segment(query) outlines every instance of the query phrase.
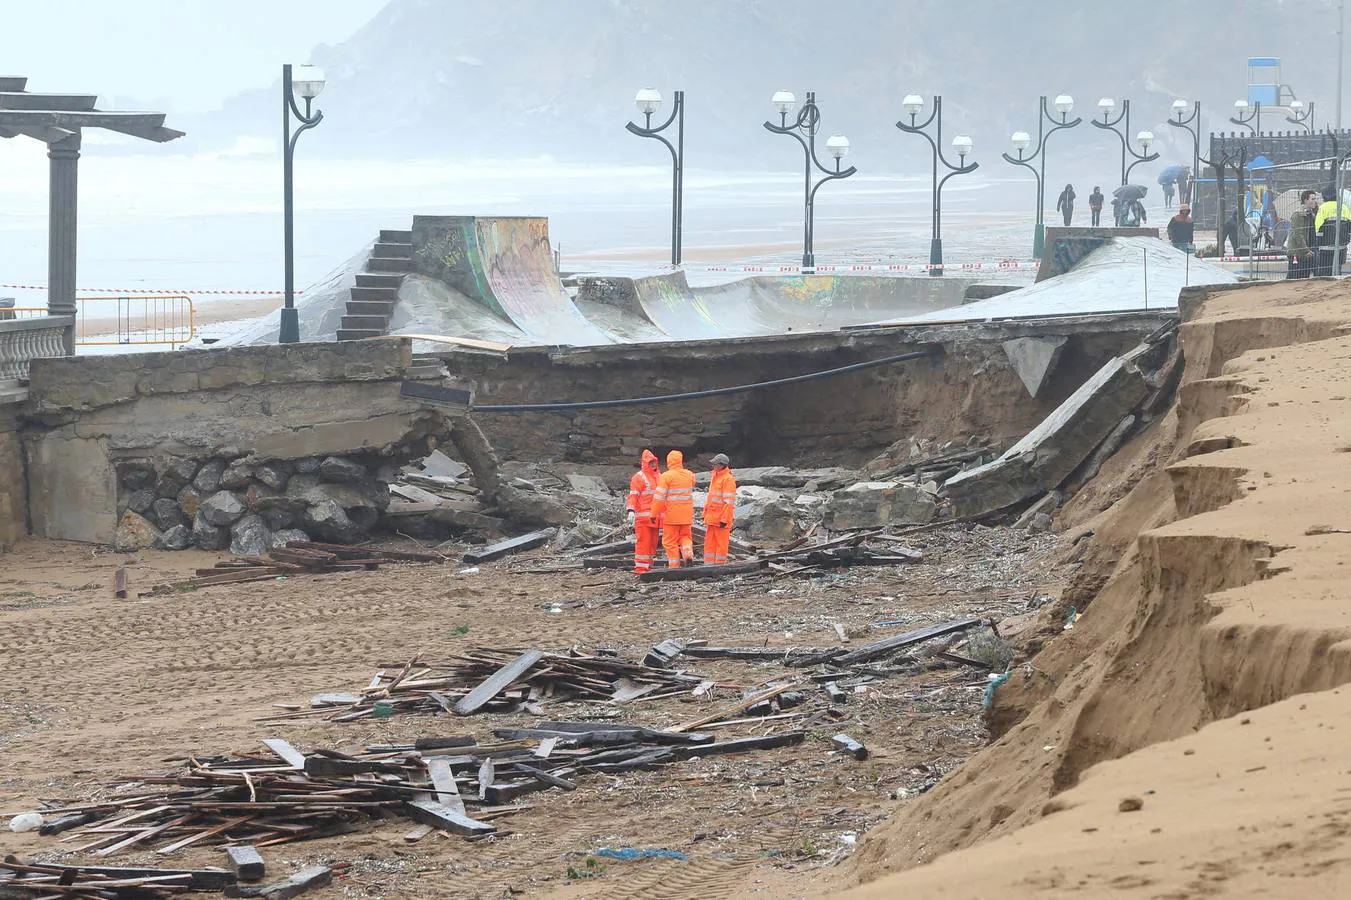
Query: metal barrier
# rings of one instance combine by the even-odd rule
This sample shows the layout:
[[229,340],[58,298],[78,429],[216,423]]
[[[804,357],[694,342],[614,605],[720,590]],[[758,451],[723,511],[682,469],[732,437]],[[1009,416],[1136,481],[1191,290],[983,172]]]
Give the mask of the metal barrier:
[[[127,295],[115,296],[77,297],[79,311],[76,328],[76,346],[134,346],[167,345],[173,348],[188,342],[196,335],[195,304],[187,295]],[[0,319],[28,319],[45,317],[49,314],[45,307],[0,307]]]

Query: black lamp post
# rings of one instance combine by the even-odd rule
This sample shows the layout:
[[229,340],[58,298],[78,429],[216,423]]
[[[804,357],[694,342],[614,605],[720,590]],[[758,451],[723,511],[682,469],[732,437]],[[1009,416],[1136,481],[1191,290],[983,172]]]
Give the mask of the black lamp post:
[[[630,121],[625,127],[628,131],[638,136],[658,140],[667,147],[673,159],[671,264],[676,266],[680,265],[682,258],[683,202],[683,143],[684,121],[684,91],[675,91],[672,112],[665,122],[656,127],[652,127],[652,117],[660,108],[662,98],[659,92],[649,87],[638,91],[634,102],[645,117],[645,125],[639,126]],[[674,145],[660,134],[674,123],[677,127],[676,141]]]
[[[282,97],[283,101],[284,261],[284,305],[280,315],[279,343],[299,343],[298,314],[294,304],[294,231],[293,164],[295,144],[301,133],[318,125],[324,119],[321,111],[311,111],[312,102],[321,92],[325,83],[322,72],[315,66],[300,65],[293,77],[292,65],[286,63],[283,67]],[[302,123],[292,134],[291,123],[292,114]],[[304,100],[304,113],[301,112],[296,102],[297,95]]]
[[[1128,135],[1130,131],[1130,100],[1123,100],[1121,113],[1114,119],[1110,118],[1116,104],[1112,98],[1102,98],[1098,105],[1102,115],[1101,121],[1095,119],[1091,122],[1097,128],[1110,131],[1117,135],[1121,144],[1121,185],[1127,184],[1130,171],[1140,163],[1159,159],[1159,154],[1149,154],[1148,147],[1153,137],[1149,132],[1140,132],[1136,139],[1141,143],[1143,152],[1139,153],[1129,146]],[[1134,161],[1127,166],[1128,153]]]
[[1259,102],[1250,106],[1247,100],[1237,100],[1234,105],[1236,115],[1229,120],[1233,123],[1248,128],[1252,134],[1259,135],[1261,131],[1261,103]]
[[[1175,116],[1167,121],[1170,126],[1180,128],[1188,132],[1192,139],[1193,147],[1193,163],[1190,176],[1193,181],[1200,173],[1200,125],[1201,105],[1200,101],[1195,101],[1191,114],[1184,118],[1188,105],[1186,101],[1181,99],[1175,99],[1171,107]],[[1179,195],[1179,203],[1186,202],[1195,205],[1190,184],[1186,196]],[[1193,215],[1199,214],[1199,210],[1193,209]]]
[[[1064,94],[1055,97],[1054,104],[1059,120],[1050,113],[1046,95],[1040,97],[1037,149],[1029,156],[1024,154],[1031,144],[1031,136],[1026,132],[1015,132],[1011,139],[1018,154],[1016,158],[1006,153],[1002,154],[1006,162],[1026,168],[1036,176],[1037,194],[1033,257],[1040,260],[1044,246],[1044,207],[1045,155],[1046,143],[1050,136],[1058,131],[1074,127],[1081,123],[1081,118],[1068,121],[1068,116],[1073,109],[1074,102],[1071,96]],[[1052,126],[1048,132],[1045,128],[1048,121]],[[1039,168],[1031,164],[1039,159]]]
[[1287,121],[1301,127],[1305,133],[1312,133],[1312,123],[1315,105],[1313,101],[1306,105],[1301,100],[1293,100],[1289,107],[1293,115],[1287,117]]
[[[841,170],[841,160],[849,152],[850,144],[844,135],[832,135],[825,142],[827,153],[836,160],[834,171],[823,165],[816,155],[815,143],[821,115],[816,104],[814,92],[808,92],[806,101],[792,125],[786,118],[796,105],[796,97],[792,92],[780,90],[774,94],[771,101],[779,112],[781,120],[778,126],[768,120],[762,124],[770,132],[792,136],[802,145],[805,158],[804,197],[804,245],[802,266],[804,273],[814,272],[814,200],[816,191],[826,182],[849,177],[857,171],[854,166]],[[813,167],[823,173],[823,177],[813,185]]]
[[[973,144],[970,136],[958,135],[953,139],[953,149],[959,156],[959,164],[954,165],[945,158],[941,147],[942,139],[942,96],[934,95],[933,109],[928,118],[921,123],[917,123],[917,118],[924,108],[924,100],[920,95],[910,94],[903,99],[902,104],[909,117],[908,125],[904,120],[896,122],[896,127],[904,132],[922,135],[929,143],[932,150],[932,217],[930,262],[929,275],[940,276],[944,273],[941,234],[941,194],[943,185],[953,176],[973,172],[979,167],[978,163],[965,164],[965,159],[971,153]],[[940,161],[949,171],[942,179],[938,179],[938,168]],[[925,129],[931,124],[935,124],[935,136],[930,136]]]

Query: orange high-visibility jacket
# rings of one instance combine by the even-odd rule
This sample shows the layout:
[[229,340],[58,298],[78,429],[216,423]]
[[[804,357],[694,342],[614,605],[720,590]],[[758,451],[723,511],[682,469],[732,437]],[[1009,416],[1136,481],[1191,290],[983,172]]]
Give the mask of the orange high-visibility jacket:
[[640,470],[631,478],[630,487],[626,505],[627,509],[636,513],[636,518],[644,520],[650,517],[654,494],[660,477],[657,457],[649,449],[642,452]]
[[735,479],[729,467],[719,471],[715,470],[712,474],[707,498],[704,506],[703,517],[705,526],[724,525],[729,529],[733,526],[737,487]]
[[667,457],[667,470],[659,477],[651,508],[652,515],[669,525],[692,525],[694,516],[693,493],[696,481],[694,474],[683,466],[683,454],[677,450],[671,450]]

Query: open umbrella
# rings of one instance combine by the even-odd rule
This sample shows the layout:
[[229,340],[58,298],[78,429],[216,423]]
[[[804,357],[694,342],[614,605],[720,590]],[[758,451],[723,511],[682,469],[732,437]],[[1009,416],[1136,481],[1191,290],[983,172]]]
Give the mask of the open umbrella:
[[1157,184],[1164,185],[1175,182],[1186,167],[1180,164],[1175,164],[1167,167],[1160,172],[1157,179]]
[[1122,201],[1122,203],[1127,203],[1134,199],[1142,199],[1147,195],[1148,187],[1143,185],[1126,184],[1117,188],[1113,192],[1113,196]]

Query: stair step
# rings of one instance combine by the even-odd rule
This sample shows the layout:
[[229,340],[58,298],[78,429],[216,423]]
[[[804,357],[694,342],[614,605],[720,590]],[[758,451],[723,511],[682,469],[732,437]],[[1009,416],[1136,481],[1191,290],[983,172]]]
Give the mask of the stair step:
[[356,301],[374,301],[390,303],[397,303],[398,289],[391,287],[352,287],[350,291],[350,299]]
[[388,242],[381,242],[375,243],[372,253],[373,256],[384,257],[392,257],[412,259],[412,243]]
[[388,324],[388,317],[383,315],[344,315],[341,320],[340,328],[357,330],[366,329],[373,329],[380,333],[384,332]]
[[379,241],[384,242],[412,243],[412,230],[401,230],[381,229],[379,233]]
[[397,289],[405,276],[401,273],[374,273],[364,272],[355,274],[355,285],[360,288],[368,287],[379,288],[389,287]]
[[350,300],[346,305],[346,313],[350,316],[379,316],[386,319],[391,315],[395,305],[389,302],[373,301]]
[[385,257],[373,256],[367,259],[366,268],[368,272],[401,273],[406,274],[411,271],[411,259],[398,257]]
[[343,341],[379,337],[383,335],[383,330],[367,329],[339,329],[337,332],[337,341]]

